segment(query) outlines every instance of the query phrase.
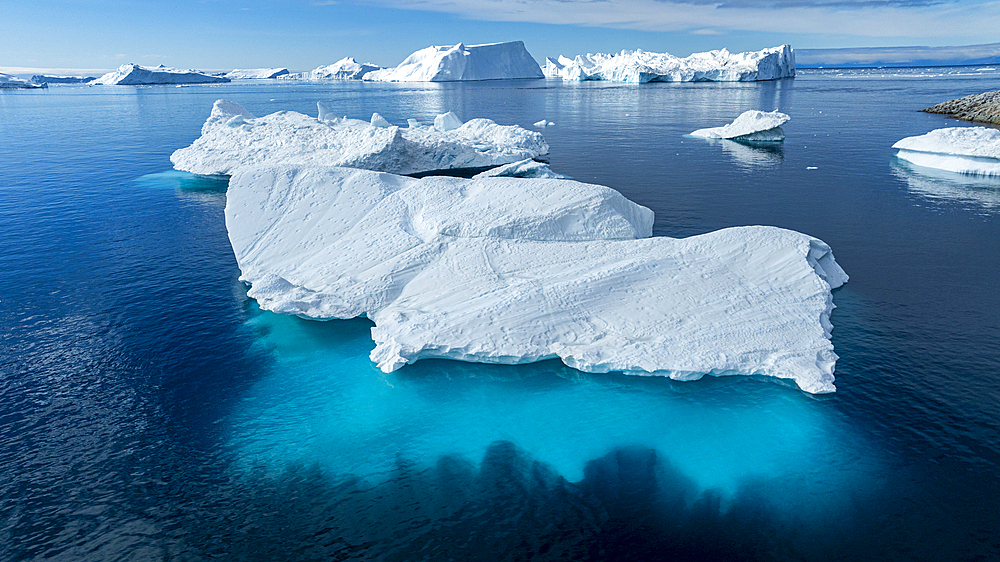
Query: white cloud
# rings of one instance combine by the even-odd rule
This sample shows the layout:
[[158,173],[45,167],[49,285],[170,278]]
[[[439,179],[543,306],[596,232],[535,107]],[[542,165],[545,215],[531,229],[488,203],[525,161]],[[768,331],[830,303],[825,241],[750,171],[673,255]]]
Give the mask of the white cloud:
[[525,0],[499,2],[495,0],[374,0],[379,4],[396,8],[446,12],[477,20],[563,24],[654,31],[682,31],[693,30],[742,31],[852,36],[879,38],[904,37],[995,37],[1000,25],[1000,0],[974,4],[953,2],[908,7],[897,5],[847,6],[833,5],[819,6],[807,5],[777,8],[719,7],[723,2],[712,4],[675,3],[652,0]]

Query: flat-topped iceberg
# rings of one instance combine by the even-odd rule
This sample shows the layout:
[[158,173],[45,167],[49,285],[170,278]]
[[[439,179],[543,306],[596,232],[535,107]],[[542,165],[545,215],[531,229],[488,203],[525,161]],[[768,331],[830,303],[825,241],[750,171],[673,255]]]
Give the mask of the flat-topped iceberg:
[[44,87],[44,85],[36,84],[16,77],[11,75],[0,73],[0,89],[31,89]]
[[167,67],[162,65],[155,67],[145,67],[130,63],[120,66],[117,70],[108,73],[89,83],[100,85],[140,85],[173,84],[218,83],[230,82],[230,78],[215,76],[195,70],[185,70]]
[[603,80],[638,83],[657,82],[728,81],[748,81],[771,80],[795,76],[794,52],[788,44],[755,52],[731,53],[725,49],[693,54],[682,59],[666,53],[653,53],[640,50],[632,51],[625,50],[615,54],[594,54],[580,55],[572,59],[562,56],[555,59],[547,58],[543,71],[546,77],[577,81],[590,80]]
[[311,80],[361,80],[364,76],[370,72],[383,68],[371,63],[358,63],[353,57],[346,57],[333,64],[325,66],[321,66],[310,72],[307,78]]
[[777,111],[767,112],[756,110],[752,110],[742,113],[733,123],[720,127],[700,129],[692,132],[691,136],[707,138],[765,142],[776,142],[783,141],[785,136],[781,126],[791,119],[788,115]]
[[893,148],[900,149],[896,156],[917,165],[970,175],[1000,176],[1000,130],[982,127],[955,127],[938,129],[922,135],[904,138],[894,144]]
[[453,115],[447,119],[447,130],[418,124],[405,128],[390,125],[382,118],[374,115],[371,121],[333,117],[326,105],[320,102],[320,118],[315,118],[293,111],[281,111],[258,118],[233,101],[217,100],[200,136],[191,146],[175,151],[170,158],[176,169],[204,175],[229,175],[240,165],[335,165],[404,174],[459,168],[485,168],[519,161],[548,153],[548,146],[540,133],[526,130],[516,125],[504,126],[487,119],[473,119],[463,124]]
[[521,41],[477,45],[433,46],[414,52],[396,67],[373,71],[364,76],[364,80],[400,82],[424,81],[428,82],[451,81],[466,81],[510,79],[543,78],[542,70],[528,52]]
[[230,179],[225,216],[230,239],[250,295],[266,310],[320,319],[366,316],[374,322],[372,359],[386,373],[423,358],[437,357],[509,365],[559,357],[567,365],[588,372],[620,371],[690,380],[706,375],[757,374],[792,380],[809,393],[833,392],[835,358],[830,338],[831,290],[848,280],[825,243],[804,234],[772,227],[739,227],[684,239],[650,238],[653,213],[608,188],[569,180],[496,177],[469,180],[445,177],[410,178],[355,169],[245,166]]
[[226,78],[233,80],[250,80],[273,79],[290,74],[288,68],[260,68],[258,69],[235,69],[223,75]]

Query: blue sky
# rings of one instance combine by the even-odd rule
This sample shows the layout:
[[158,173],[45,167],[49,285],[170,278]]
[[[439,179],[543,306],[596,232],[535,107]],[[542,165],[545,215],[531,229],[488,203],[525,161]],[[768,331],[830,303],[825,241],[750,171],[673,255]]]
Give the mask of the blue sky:
[[0,69],[110,69],[127,62],[205,69],[273,67],[307,70],[349,56],[387,66],[395,65],[411,52],[428,45],[522,40],[538,61],[550,56],[640,48],[678,55],[724,47],[734,51],[755,50],[784,43],[800,49],[846,47],[916,45],[942,46],[1000,42],[1000,1],[962,0],[517,0],[421,0],[406,2],[391,0],[305,0],[277,1],[255,0],[125,1],[87,0],[70,1],[4,0],[0,22]]

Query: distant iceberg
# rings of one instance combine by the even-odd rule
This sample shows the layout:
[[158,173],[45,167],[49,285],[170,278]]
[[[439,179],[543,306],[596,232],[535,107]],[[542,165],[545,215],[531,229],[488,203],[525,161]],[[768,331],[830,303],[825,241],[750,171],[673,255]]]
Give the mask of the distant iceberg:
[[707,128],[694,131],[689,135],[696,137],[749,141],[779,142],[784,140],[785,136],[781,126],[791,119],[788,115],[777,111],[767,112],[756,110],[751,110],[743,113],[732,123],[721,127]]
[[396,67],[374,71],[365,75],[364,80],[398,82],[421,82],[466,81],[510,79],[543,78],[543,74],[537,63],[528,52],[521,41],[477,45],[433,46],[414,52]]
[[516,125],[503,126],[487,119],[473,119],[463,124],[457,117],[447,118],[448,130],[418,124],[405,128],[390,125],[380,116],[373,115],[371,122],[335,117],[327,106],[320,101],[320,119],[295,112],[283,111],[257,118],[236,103],[226,100],[217,100],[200,136],[190,147],[177,150],[170,157],[176,169],[204,175],[229,175],[240,165],[335,165],[404,174],[459,168],[486,168],[533,158],[548,153],[548,146],[540,133],[526,130]]
[[89,82],[95,80],[95,77],[75,76],[38,75],[33,75],[30,80],[33,84],[76,84]]
[[1000,130],[982,127],[955,127],[938,129],[923,135],[904,138],[894,144],[893,148],[899,149],[897,157],[917,165],[970,175],[1000,176]]
[[227,194],[226,226],[244,280],[252,285],[248,294],[267,310],[319,319],[367,317],[374,322],[372,360],[386,373],[419,359],[436,357],[488,363],[515,364],[558,358],[571,367],[588,372],[620,371],[690,380],[709,375],[765,375],[794,381],[802,390],[813,393],[833,392],[835,356],[830,339],[831,290],[848,280],[825,243],[807,235],[772,227],[737,227],[683,239],[650,238],[653,213],[605,187],[568,180],[497,177],[468,180],[438,176],[417,179],[347,168],[282,166],[272,167],[244,166],[233,173]]
[[789,44],[754,52],[732,53],[725,49],[693,54],[682,59],[666,53],[653,53],[640,50],[632,51],[625,50],[615,54],[593,54],[581,55],[571,59],[561,56],[556,59],[547,58],[543,71],[546,77],[577,81],[600,80],[639,83],[655,82],[742,81],[771,80],[796,76],[794,53]]
[[333,64],[325,66],[321,66],[310,72],[307,78],[311,80],[361,80],[364,76],[370,72],[383,68],[371,63],[358,63],[353,57],[346,57]]
[[230,82],[230,78],[215,76],[195,70],[182,70],[161,65],[156,67],[145,67],[131,63],[122,65],[116,70],[107,74],[89,83],[100,85],[139,85],[172,84],[219,83]]
[[274,79],[289,74],[289,70],[285,68],[262,68],[258,69],[235,69],[223,75],[226,78],[233,80],[249,80]]
[[37,84],[16,77],[11,75],[0,73],[0,89],[32,89],[45,87],[45,84]]

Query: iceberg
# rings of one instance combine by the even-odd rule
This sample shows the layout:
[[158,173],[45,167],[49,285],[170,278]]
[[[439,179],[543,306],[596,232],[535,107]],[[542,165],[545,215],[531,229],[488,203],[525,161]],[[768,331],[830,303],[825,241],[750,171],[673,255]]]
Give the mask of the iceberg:
[[833,392],[835,356],[830,339],[831,290],[848,280],[826,243],[803,234],[774,227],[737,227],[683,239],[650,237],[653,213],[609,188],[570,180],[491,177],[470,180],[439,176],[417,179],[370,171],[331,167],[243,166],[231,176],[225,212],[228,234],[249,293],[266,310],[316,319],[367,317],[374,322],[372,359],[385,373],[427,357],[514,365],[557,357],[575,369],[595,373],[617,371],[690,380],[709,375],[764,375],[793,381],[807,393]]
[[89,82],[96,79],[95,77],[75,76],[36,75],[33,75],[30,80],[33,84],[76,84]]
[[321,66],[310,72],[308,76],[309,80],[361,80],[368,73],[376,70],[380,70],[383,67],[370,63],[358,63],[353,57],[346,57],[333,64],[326,66]]
[[487,170],[473,176],[473,179],[479,179],[489,177],[506,177],[529,178],[556,179],[572,179],[568,176],[557,173],[552,171],[548,164],[536,161],[532,159],[526,159],[521,161],[508,164]]
[[45,87],[45,84],[37,84],[16,77],[11,75],[0,73],[0,89],[32,89]]
[[287,68],[262,68],[260,69],[235,69],[223,75],[226,78],[233,80],[246,80],[269,79],[273,79],[290,74]]
[[145,67],[130,63],[120,66],[117,70],[108,73],[89,83],[96,85],[140,85],[173,84],[218,83],[230,82],[230,78],[215,76],[195,70],[183,70],[160,65],[156,67]]
[[396,67],[373,71],[364,76],[364,80],[395,82],[425,82],[544,78],[543,74],[537,63],[528,52],[521,41],[477,45],[433,46],[414,52]]
[[963,97],[938,104],[922,111],[932,113],[946,114],[958,119],[996,124],[1000,124],[1000,91],[993,91]]
[[548,146],[540,133],[526,130],[516,125],[504,126],[487,119],[473,119],[453,129],[445,131],[420,125],[403,128],[388,125],[380,116],[373,115],[371,121],[334,117],[324,103],[319,102],[321,119],[290,111],[281,111],[261,117],[255,117],[238,104],[227,100],[217,100],[200,134],[191,146],[177,150],[170,157],[176,169],[204,175],[229,175],[240,165],[335,165],[404,174],[459,168],[487,168],[531,158],[548,153]]
[[547,58],[543,71],[546,77],[577,81],[592,80],[603,80],[638,83],[659,82],[728,81],[750,81],[771,80],[796,76],[794,53],[789,44],[754,52],[732,53],[725,49],[693,54],[682,59],[666,53],[653,53],[640,50],[632,51],[625,50],[615,54],[590,54],[577,56],[573,60],[560,55],[557,59]]
[[934,130],[923,135],[904,138],[894,144],[893,148],[900,149],[896,157],[920,166],[971,175],[1000,176],[1000,130],[982,127],[954,127]]
[[781,126],[791,119],[788,115],[777,111],[767,112],[756,110],[743,112],[733,123],[720,127],[700,129],[692,132],[690,136],[706,138],[751,141],[777,142],[784,140],[785,136]]

